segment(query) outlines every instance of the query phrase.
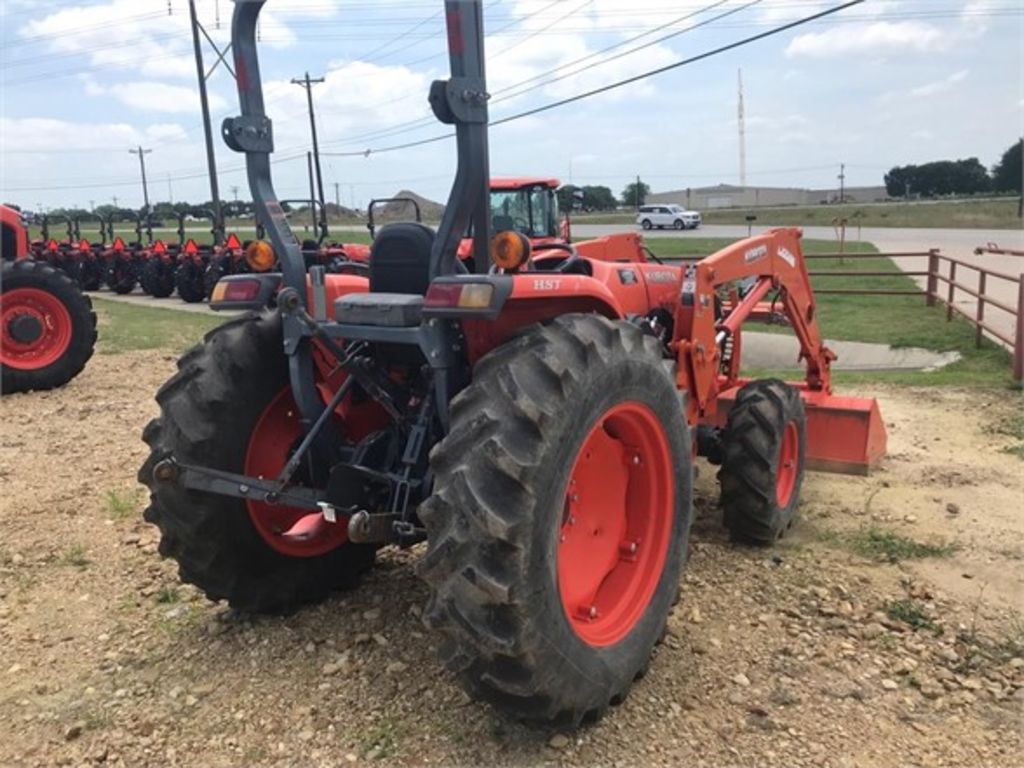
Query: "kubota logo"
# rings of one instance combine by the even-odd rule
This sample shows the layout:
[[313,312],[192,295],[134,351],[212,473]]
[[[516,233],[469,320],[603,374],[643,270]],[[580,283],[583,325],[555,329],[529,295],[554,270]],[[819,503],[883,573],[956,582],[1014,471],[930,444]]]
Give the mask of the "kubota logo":
[[767,246],[761,245],[745,251],[744,257],[745,263],[749,264],[766,256],[768,252]]

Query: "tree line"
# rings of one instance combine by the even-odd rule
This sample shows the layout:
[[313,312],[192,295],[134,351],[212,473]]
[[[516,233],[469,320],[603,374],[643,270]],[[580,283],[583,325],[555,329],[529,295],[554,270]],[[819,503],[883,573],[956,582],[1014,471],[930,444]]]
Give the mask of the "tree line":
[[1008,148],[990,172],[976,157],[952,161],[948,160],[894,167],[884,177],[887,194],[891,197],[930,197],[991,192],[998,193],[1021,193],[1024,188],[1022,181],[1022,150],[1024,139],[1020,139]]

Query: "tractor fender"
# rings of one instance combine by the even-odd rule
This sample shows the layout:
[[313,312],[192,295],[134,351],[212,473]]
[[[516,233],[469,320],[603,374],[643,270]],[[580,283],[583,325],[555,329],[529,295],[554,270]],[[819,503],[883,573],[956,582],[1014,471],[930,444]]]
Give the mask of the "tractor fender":
[[467,355],[471,364],[530,325],[546,322],[567,314],[599,314],[611,319],[622,319],[625,315],[618,300],[606,285],[591,277],[583,275],[565,275],[557,273],[528,273],[508,277],[512,284],[511,291],[492,320],[466,315],[461,319],[467,347]]

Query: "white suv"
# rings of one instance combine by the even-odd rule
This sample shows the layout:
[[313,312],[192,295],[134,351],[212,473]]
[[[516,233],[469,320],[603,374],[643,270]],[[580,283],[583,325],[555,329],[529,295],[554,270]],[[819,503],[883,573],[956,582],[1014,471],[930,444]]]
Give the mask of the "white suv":
[[675,204],[665,205],[645,205],[640,207],[636,221],[645,230],[657,228],[671,227],[678,230],[698,228],[703,223],[699,212],[686,210]]

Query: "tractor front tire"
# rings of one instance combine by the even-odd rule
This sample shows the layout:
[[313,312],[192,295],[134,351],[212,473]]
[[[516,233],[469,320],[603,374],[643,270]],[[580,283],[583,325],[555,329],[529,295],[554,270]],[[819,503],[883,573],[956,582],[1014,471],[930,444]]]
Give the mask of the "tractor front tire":
[[[161,415],[147,426],[142,437],[152,450],[137,477],[152,492],[144,520],[157,525],[161,533],[159,552],[178,561],[181,580],[198,586],[212,600],[226,599],[236,609],[256,613],[289,613],[304,604],[320,601],[334,590],[352,586],[374,562],[376,546],[347,542],[342,528],[331,528],[331,549],[289,555],[272,545],[257,527],[250,501],[185,489],[176,483],[156,481],[153,470],[160,461],[173,456],[178,462],[244,474],[254,450],[275,452],[285,460],[301,427],[279,440],[272,431],[258,448],[251,437],[264,425],[287,420],[297,425],[296,406],[282,396],[289,385],[287,358],[282,353],[282,326],[279,314],[266,313],[239,317],[216,328],[179,360],[177,373],[157,392]],[[281,506],[266,509],[267,514],[281,514]]]
[[646,669],[676,596],[687,547],[691,517],[692,469],[682,399],[666,372],[658,343],[634,326],[593,315],[565,315],[544,326],[532,326],[485,357],[475,366],[473,382],[451,402],[451,432],[431,453],[434,493],[419,509],[428,533],[428,550],[417,569],[431,589],[424,620],[442,634],[441,658],[471,695],[518,719],[573,725],[598,719],[610,705],[620,702]]
[[803,401],[797,390],[778,380],[766,379],[750,382],[740,390],[731,409],[721,438],[722,462],[718,475],[721,486],[721,503],[725,524],[734,540],[768,546],[780,538],[795,522],[805,463],[806,419]]
[[0,311],[3,326],[0,347],[0,391],[5,394],[35,390],[47,390],[63,385],[80,373],[92,355],[97,337],[96,320],[89,297],[84,295],[69,276],[45,263],[26,259],[2,264]]

